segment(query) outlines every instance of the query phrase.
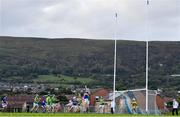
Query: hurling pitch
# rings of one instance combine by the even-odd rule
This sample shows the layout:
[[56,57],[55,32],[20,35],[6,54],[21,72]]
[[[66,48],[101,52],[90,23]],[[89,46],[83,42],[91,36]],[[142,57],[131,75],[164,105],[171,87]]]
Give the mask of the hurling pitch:
[[90,114],[85,114],[69,113],[0,113],[0,117],[174,117],[171,115],[144,115],[140,114],[142,115],[132,114],[112,114],[114,115],[110,114],[94,114],[88,113]]

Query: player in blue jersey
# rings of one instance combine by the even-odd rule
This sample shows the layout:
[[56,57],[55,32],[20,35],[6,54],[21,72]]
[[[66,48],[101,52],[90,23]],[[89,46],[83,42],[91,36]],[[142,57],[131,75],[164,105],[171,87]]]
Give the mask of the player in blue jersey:
[[41,98],[41,106],[43,109],[44,114],[46,111],[46,98],[47,97],[43,96]]
[[6,95],[4,96],[3,96],[1,100],[2,100],[2,105],[3,111],[6,111],[8,104],[7,95]]

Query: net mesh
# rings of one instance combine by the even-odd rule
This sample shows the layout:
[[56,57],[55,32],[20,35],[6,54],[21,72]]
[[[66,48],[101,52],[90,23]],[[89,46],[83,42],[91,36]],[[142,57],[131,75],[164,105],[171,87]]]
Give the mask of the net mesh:
[[[152,114],[160,114],[160,112],[157,107],[156,100],[156,95],[157,95],[156,91],[152,90],[149,90],[148,93],[148,112],[146,112],[146,90],[144,89],[139,89],[135,90],[131,90],[121,91],[116,91],[115,96],[116,97],[115,100],[115,113],[134,113],[143,114],[147,113]],[[134,112],[133,109],[132,104],[131,103],[134,97],[135,101],[136,99],[137,105],[136,109]],[[112,99],[113,95],[113,93],[110,93],[109,98]]]

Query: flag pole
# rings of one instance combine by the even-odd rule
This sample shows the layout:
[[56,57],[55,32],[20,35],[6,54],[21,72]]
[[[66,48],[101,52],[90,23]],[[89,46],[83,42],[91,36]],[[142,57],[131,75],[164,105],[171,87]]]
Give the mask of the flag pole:
[[116,65],[117,59],[116,61],[117,56],[116,58],[117,52],[117,46],[116,48],[117,44],[117,36],[116,38],[117,34],[117,27],[116,29],[117,25],[117,13],[115,13],[115,27],[114,40],[114,73],[113,86],[113,111],[115,111],[115,89],[116,85],[115,87],[116,83]]
[[147,20],[146,18],[147,22],[147,34],[146,47],[146,111],[148,114],[148,109],[149,111],[148,106],[148,58],[149,56],[148,51],[149,47],[148,36],[148,30],[149,32],[148,27],[148,17],[149,19],[148,14],[149,16],[148,11],[149,0],[147,0]]

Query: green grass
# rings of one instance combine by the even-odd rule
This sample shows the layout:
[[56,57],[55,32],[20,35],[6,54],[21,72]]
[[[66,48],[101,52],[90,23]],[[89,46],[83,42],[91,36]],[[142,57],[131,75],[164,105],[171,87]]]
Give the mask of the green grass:
[[[38,78],[33,79],[34,82],[44,82],[59,83],[66,83],[64,84],[69,83],[77,82],[77,81],[82,83],[83,84],[89,83],[94,81],[93,79],[89,78],[76,77],[72,77],[63,75],[60,75],[60,77],[53,75],[39,75]],[[8,77],[7,81],[8,80],[20,80],[24,79],[20,76],[11,76],[13,77]],[[3,68],[3,65],[0,64],[0,69],[1,67],[2,66]]]
[[84,84],[87,83],[93,82],[93,80],[89,78],[87,78],[75,77],[77,78],[63,75],[59,75],[61,76],[59,77],[52,75],[39,75],[39,78],[35,79],[34,80],[34,81],[47,82],[64,82],[65,83],[78,81]]
[[5,117],[165,117],[163,116],[167,117],[171,117],[173,116],[158,115],[141,115],[125,114],[112,114],[114,115],[110,114],[87,114],[71,113],[0,113],[0,116]]

